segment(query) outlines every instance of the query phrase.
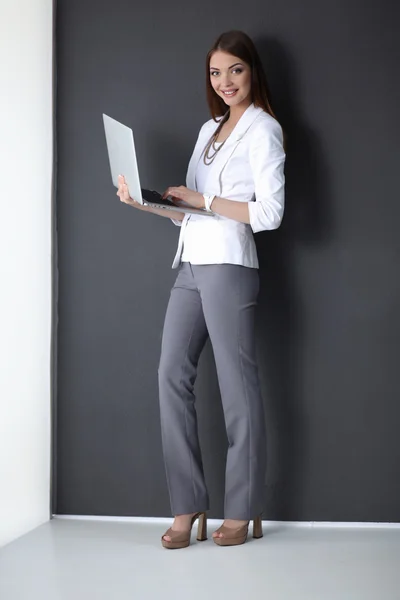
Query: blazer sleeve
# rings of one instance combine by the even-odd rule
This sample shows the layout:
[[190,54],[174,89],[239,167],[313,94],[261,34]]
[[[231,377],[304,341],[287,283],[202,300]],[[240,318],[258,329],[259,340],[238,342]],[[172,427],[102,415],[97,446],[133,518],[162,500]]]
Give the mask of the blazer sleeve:
[[275,119],[271,121],[264,121],[252,136],[250,143],[249,161],[254,180],[255,190],[255,202],[249,202],[249,213],[251,229],[254,233],[265,230],[270,230],[278,228],[283,218],[285,198],[285,184],[284,165],[286,156],[283,147],[283,133],[280,124]]

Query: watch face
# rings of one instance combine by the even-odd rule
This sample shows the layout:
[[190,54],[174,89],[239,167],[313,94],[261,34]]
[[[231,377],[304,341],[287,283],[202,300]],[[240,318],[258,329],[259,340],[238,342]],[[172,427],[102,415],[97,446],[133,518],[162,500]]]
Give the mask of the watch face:
[[205,208],[208,212],[212,212],[211,208],[211,204],[215,197],[215,195],[202,194],[205,200]]

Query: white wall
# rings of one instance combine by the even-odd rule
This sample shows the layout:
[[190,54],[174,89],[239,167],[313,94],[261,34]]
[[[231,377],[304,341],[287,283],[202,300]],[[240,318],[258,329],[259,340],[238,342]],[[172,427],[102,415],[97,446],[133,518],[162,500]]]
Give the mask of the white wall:
[[51,323],[51,198],[52,150],[52,0],[0,0],[0,546],[36,527],[49,519],[50,487],[50,345]]

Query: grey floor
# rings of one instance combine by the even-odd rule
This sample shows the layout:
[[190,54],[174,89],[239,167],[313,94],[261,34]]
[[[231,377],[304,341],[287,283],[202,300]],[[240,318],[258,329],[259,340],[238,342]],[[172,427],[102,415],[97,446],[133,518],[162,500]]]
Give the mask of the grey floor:
[[[180,599],[203,600],[207,597],[230,600],[256,598],[270,600],[400,600],[400,528],[352,528],[302,527],[264,523],[264,537],[259,540],[251,540],[242,546],[227,548],[218,547],[210,539],[205,542],[196,542],[194,533],[190,548],[171,551],[162,548],[159,540],[169,523],[116,522],[55,519],[0,549],[0,600],[113,600]],[[210,523],[209,536],[218,523]]]

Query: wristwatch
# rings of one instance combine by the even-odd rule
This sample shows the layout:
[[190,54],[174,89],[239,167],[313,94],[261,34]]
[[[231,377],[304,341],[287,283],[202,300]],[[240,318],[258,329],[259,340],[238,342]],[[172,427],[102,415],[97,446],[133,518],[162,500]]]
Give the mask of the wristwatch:
[[205,203],[205,208],[207,212],[212,212],[211,207],[211,205],[216,196],[215,195],[211,195],[204,193],[203,195]]

